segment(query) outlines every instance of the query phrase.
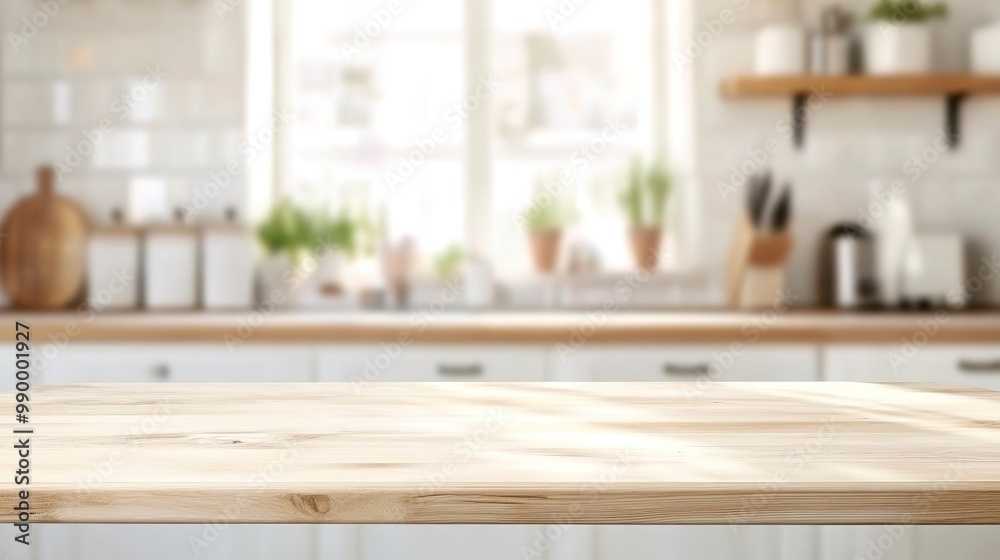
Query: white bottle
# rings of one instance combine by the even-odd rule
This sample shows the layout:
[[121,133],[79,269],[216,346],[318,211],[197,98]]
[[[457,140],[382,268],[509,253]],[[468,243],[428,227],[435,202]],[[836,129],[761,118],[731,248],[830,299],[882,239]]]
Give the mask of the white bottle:
[[488,262],[475,256],[466,260],[463,268],[464,286],[464,303],[467,308],[485,308],[494,304],[494,293],[495,289],[493,279],[492,270]]
[[880,182],[873,182],[872,187],[872,203],[870,207],[882,209],[881,215],[874,214],[873,229],[876,235],[876,267],[883,306],[890,308],[899,307],[901,303],[903,278],[914,236],[914,229],[911,208],[904,190],[894,190]]

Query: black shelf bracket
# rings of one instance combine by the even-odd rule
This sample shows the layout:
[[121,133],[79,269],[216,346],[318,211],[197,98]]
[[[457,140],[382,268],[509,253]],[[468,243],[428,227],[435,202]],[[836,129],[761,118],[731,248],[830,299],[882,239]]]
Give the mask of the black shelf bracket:
[[947,96],[946,101],[946,125],[947,143],[950,149],[957,147],[960,142],[961,136],[961,107],[966,97],[966,93],[952,93]]
[[[945,126],[947,146],[951,149],[958,147],[961,140],[961,112],[963,103],[968,96],[966,92],[948,93],[946,100],[946,119]],[[806,123],[808,93],[800,92],[794,94],[792,100],[792,122],[794,146],[798,149],[802,148],[805,142]]]
[[804,143],[805,133],[805,117],[807,110],[806,104],[808,99],[809,93],[800,92],[793,95],[792,120],[794,145],[797,149],[801,149]]

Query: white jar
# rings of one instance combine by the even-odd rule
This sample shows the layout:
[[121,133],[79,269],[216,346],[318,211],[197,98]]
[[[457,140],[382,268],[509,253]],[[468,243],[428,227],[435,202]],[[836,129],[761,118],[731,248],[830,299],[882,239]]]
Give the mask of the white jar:
[[144,262],[145,300],[146,307],[150,309],[192,309],[197,306],[198,296],[199,235],[197,230],[191,227],[166,225],[149,228],[144,237]]
[[755,50],[755,73],[759,75],[799,75],[805,73],[807,58],[807,34],[805,29],[800,25],[789,23],[787,24],[773,24],[762,28],[757,32]]
[[919,23],[909,23],[897,24],[890,22],[876,22],[866,29],[865,40],[865,69],[867,74],[880,75],[925,74],[932,72],[932,34],[930,25]]
[[976,74],[1000,74],[1000,22],[973,31],[971,42],[971,64],[972,72]]
[[203,307],[210,310],[239,309],[247,309],[252,306],[254,295],[255,259],[255,247],[253,235],[248,229],[237,225],[206,226],[202,234],[201,268],[202,274],[202,295]]
[[88,305],[97,311],[135,309],[139,306],[141,277],[140,272],[141,248],[139,230],[135,228],[119,226],[97,228],[91,232],[88,242]]

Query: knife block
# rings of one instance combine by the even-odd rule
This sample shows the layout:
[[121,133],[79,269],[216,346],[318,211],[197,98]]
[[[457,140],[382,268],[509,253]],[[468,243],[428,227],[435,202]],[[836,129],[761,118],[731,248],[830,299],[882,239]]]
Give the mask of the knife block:
[[794,244],[793,237],[786,232],[778,233],[767,233],[756,230],[748,215],[743,214],[736,226],[727,269],[726,288],[726,297],[728,305],[733,308],[752,309],[766,308],[772,306],[785,287],[785,273],[787,262]]

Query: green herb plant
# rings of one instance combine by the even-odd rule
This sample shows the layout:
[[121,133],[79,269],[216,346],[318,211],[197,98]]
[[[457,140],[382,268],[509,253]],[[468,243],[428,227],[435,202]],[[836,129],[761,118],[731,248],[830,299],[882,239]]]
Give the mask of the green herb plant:
[[872,20],[902,23],[906,22],[919,23],[934,19],[946,18],[948,11],[947,5],[943,3],[933,4],[925,4],[916,0],[879,0],[870,11],[869,16]]
[[362,252],[368,254],[374,253],[377,242],[377,227],[369,217],[363,213],[357,216],[347,212],[341,212],[335,215],[307,210],[284,198],[274,206],[268,216],[257,228],[257,237],[268,255],[288,254],[295,263],[305,254],[318,253],[328,248],[335,247],[351,258]]
[[646,168],[640,158],[635,158],[630,168],[625,188],[621,191],[619,201],[632,229],[637,230],[663,227],[666,220],[667,202],[673,186],[672,179],[664,166],[656,164]]
[[288,254],[293,260],[298,260],[303,252],[307,251],[315,240],[314,221],[308,213],[287,199],[281,199],[272,209],[269,215],[257,228],[257,238],[268,255]]
[[453,278],[458,275],[460,268],[466,257],[465,251],[459,245],[452,245],[436,256],[434,260],[434,267],[438,277],[442,279]]
[[566,228],[576,220],[576,214],[575,207],[568,198],[561,194],[542,196],[543,191],[541,181],[536,187],[536,194],[533,200],[521,213],[520,221],[527,230],[532,232],[559,230]]

